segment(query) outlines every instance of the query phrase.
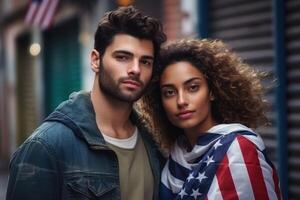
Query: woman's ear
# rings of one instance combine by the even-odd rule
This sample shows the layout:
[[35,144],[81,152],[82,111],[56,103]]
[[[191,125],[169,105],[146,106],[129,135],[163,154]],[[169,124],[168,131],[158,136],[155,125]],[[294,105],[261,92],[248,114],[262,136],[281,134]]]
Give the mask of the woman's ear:
[[211,101],[215,100],[215,98],[211,90],[209,94],[210,98],[210,102]]
[[96,73],[100,72],[99,71],[100,65],[100,53],[95,49],[93,49],[90,56],[91,56],[91,69]]

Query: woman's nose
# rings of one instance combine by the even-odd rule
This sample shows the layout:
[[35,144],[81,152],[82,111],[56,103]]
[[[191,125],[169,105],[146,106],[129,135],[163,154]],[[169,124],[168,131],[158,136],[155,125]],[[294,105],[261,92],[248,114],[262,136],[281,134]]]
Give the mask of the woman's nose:
[[181,108],[186,106],[188,104],[186,96],[184,93],[185,92],[180,92],[182,91],[178,92],[177,104],[179,108],[180,107]]

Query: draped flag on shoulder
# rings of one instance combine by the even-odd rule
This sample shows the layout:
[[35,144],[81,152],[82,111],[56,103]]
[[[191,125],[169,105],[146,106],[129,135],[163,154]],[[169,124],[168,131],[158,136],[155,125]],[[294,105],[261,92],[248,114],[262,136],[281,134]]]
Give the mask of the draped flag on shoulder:
[[59,0],[31,0],[29,6],[29,8],[26,15],[25,22],[28,24],[41,27],[42,29],[46,29],[50,26],[54,16]]
[[[281,196],[276,169],[266,156],[264,144],[259,136],[255,133],[249,130],[238,124],[232,124],[224,125],[220,124],[212,128],[210,134],[205,134],[200,136],[197,143],[190,153],[176,144],[167,163],[162,172],[162,183],[160,193],[161,199],[206,200],[218,200],[235,199],[246,200],[250,199],[269,200],[281,200]],[[233,128],[238,130],[232,132]]]

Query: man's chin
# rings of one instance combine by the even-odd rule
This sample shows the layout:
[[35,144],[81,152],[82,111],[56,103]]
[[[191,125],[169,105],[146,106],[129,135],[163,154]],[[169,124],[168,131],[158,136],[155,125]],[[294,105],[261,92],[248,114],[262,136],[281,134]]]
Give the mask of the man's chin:
[[130,102],[134,102],[138,100],[142,97],[143,91],[139,90],[141,91],[123,91],[120,95],[124,101]]
[[122,95],[121,99],[124,101],[131,103],[133,103],[141,98],[142,95],[140,94],[136,94],[138,95]]

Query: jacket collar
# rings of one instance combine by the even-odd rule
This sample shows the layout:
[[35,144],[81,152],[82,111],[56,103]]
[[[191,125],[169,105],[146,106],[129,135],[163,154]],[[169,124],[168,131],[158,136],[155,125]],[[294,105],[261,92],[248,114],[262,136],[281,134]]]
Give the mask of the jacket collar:
[[[94,111],[90,96],[90,92],[78,91],[80,92],[75,92],[71,94],[69,100],[66,101],[59,105],[55,112],[51,114],[48,118],[52,117],[58,114],[64,118],[68,118],[69,121],[73,122],[78,129],[78,131],[76,131],[76,135],[84,140],[89,144],[90,148],[95,149],[109,149],[96,123],[95,111]],[[147,139],[144,137],[148,137],[149,134],[144,134],[145,130],[144,124],[142,120],[138,114],[134,109],[129,117],[137,127],[141,133],[143,139]]]

